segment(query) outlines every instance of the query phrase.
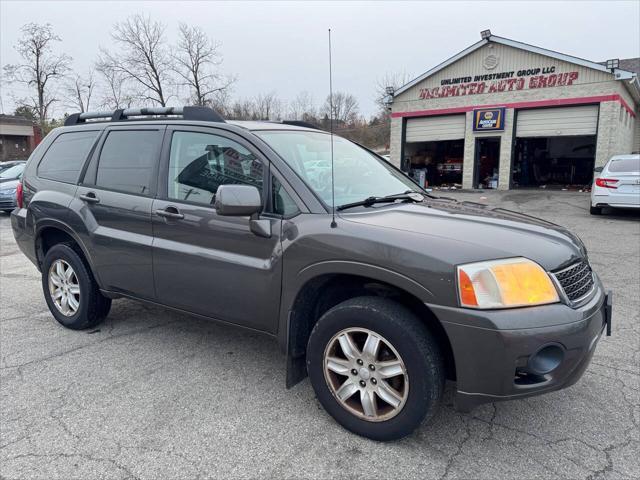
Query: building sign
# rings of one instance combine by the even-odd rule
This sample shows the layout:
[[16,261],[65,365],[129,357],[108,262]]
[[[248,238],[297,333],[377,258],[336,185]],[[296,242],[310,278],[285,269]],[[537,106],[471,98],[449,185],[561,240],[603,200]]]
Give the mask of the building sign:
[[579,71],[556,73],[556,66],[526,69],[513,71],[483,74],[471,76],[442,79],[439,87],[423,88],[419,90],[419,99],[425,99],[453,97],[471,95],[497,93],[530,89],[535,89],[551,87],[570,86],[579,78]]
[[499,108],[479,109],[473,111],[473,131],[500,131],[504,130],[505,108],[500,106]]

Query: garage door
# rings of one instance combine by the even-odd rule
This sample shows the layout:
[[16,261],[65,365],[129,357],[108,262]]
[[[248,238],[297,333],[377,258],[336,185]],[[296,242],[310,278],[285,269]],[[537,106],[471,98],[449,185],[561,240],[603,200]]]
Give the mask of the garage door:
[[421,142],[464,139],[466,116],[464,115],[454,115],[426,117],[408,119],[406,127],[406,142]]
[[570,136],[596,135],[598,115],[598,105],[585,106],[523,110],[517,112],[517,124],[516,137],[537,137]]

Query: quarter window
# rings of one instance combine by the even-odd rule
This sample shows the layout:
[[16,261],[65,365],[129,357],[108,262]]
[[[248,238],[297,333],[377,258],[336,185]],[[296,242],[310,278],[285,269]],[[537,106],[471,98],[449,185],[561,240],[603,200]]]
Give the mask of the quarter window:
[[105,141],[101,151],[97,169],[96,186],[129,193],[146,195],[150,194],[150,184],[155,164],[158,158],[159,136],[158,131],[133,130],[129,131],[111,131]]
[[39,177],[52,180],[69,183],[76,183],[78,179],[79,173],[88,154],[99,132],[95,131],[80,131],[74,132],[64,133],[58,136],[46,152],[38,167],[37,173]]
[[226,184],[243,184],[256,186],[262,193],[263,177],[263,165],[257,157],[235,141],[217,135],[194,132],[175,132],[172,138],[169,167],[168,184],[168,198],[173,199],[193,202],[209,205],[213,204],[218,186]]

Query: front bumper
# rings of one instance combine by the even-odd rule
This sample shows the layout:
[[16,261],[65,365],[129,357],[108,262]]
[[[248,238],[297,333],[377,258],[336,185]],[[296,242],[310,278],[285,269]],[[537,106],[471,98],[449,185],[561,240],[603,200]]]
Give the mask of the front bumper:
[[[518,309],[483,311],[429,305],[442,324],[449,338],[453,352],[456,374],[455,408],[460,411],[469,411],[481,403],[515,399],[562,389],[577,382],[586,369],[593,355],[597,343],[605,328],[609,336],[611,325],[611,293],[606,295],[598,279],[595,294],[587,303],[575,309],[563,304],[556,304]],[[561,361],[556,368],[546,374],[532,374],[527,372],[535,354],[548,345],[562,351]],[[528,328],[517,328],[525,323]]]

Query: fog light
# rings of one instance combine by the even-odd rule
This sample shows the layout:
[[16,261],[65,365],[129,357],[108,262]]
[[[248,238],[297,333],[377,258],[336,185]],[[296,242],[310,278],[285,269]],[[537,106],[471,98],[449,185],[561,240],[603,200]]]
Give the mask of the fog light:
[[531,373],[538,375],[544,375],[549,373],[556,369],[561,363],[564,357],[564,351],[562,347],[555,344],[551,344],[543,347],[530,357],[528,361],[526,370]]

